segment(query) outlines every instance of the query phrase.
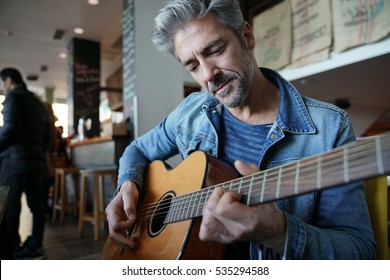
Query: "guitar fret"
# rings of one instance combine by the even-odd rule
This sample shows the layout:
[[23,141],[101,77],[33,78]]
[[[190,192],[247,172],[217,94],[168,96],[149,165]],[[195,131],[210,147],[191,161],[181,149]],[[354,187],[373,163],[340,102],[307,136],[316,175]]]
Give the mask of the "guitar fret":
[[318,157],[317,166],[317,189],[321,189],[321,183],[322,173],[321,175],[322,167],[322,157]]
[[189,195],[185,195],[183,199],[183,205],[181,213],[182,214],[181,216],[181,220],[183,220],[187,218],[188,214],[189,207],[188,206]]
[[194,213],[193,213],[195,208],[197,195],[195,194],[198,194],[194,192],[191,197],[192,205],[190,206],[191,210],[191,213],[189,214],[191,218],[194,217]]
[[233,179],[230,183],[229,190],[232,191],[233,181],[234,183]]
[[172,206],[170,210],[171,210],[171,215],[170,222],[174,222],[175,221],[175,217],[176,211],[175,209],[177,206],[176,207],[177,203],[177,199],[175,196],[172,200],[171,204]]
[[178,205],[180,202],[181,197],[179,196],[180,197],[175,197],[175,202],[173,206],[173,220],[171,221],[177,221],[177,217],[178,211],[177,212],[178,206]]
[[380,138],[375,138],[375,146],[377,161],[377,165],[379,174],[384,174],[383,160],[382,155],[382,151],[381,147]]
[[182,209],[181,211],[182,207],[184,198],[184,196],[180,196],[178,199],[178,202],[176,212],[176,217],[175,221],[180,221],[181,217]]
[[241,193],[241,189],[242,183],[243,178],[241,176],[240,181],[237,192],[240,193]]
[[247,205],[250,205],[251,191],[252,193],[253,180],[254,176],[251,176],[250,184],[249,187],[247,201]]
[[178,199],[178,203],[176,213],[176,221],[180,221],[181,219],[181,214],[183,213],[182,208],[183,206],[184,196],[181,196],[179,200]]
[[187,219],[191,217],[190,212],[191,206],[192,196],[190,193],[187,198],[186,211],[185,219]]
[[200,190],[199,194],[199,198],[197,207],[196,208],[196,216],[200,216],[200,215],[202,212],[203,211],[199,209],[200,204],[201,206],[202,196],[204,192],[204,190]]
[[191,198],[191,194],[189,194],[187,195],[186,206],[186,214],[184,216],[185,219],[187,219],[191,217],[190,212]]
[[[168,210],[167,215],[164,221],[165,225],[166,224],[171,222],[171,206],[170,208],[169,206]],[[170,206],[173,204],[172,203],[172,199],[171,202]],[[149,217],[149,214],[148,215]]]
[[207,188],[206,190],[207,190],[206,196],[203,203],[202,211],[202,215],[203,215],[205,208],[207,202],[210,196],[209,193],[211,190],[212,189],[214,190],[214,188]]
[[300,166],[300,162],[297,162],[296,166],[295,179],[294,190],[294,194],[298,194],[299,192],[299,182]]
[[260,202],[262,203],[264,198],[265,186],[267,174],[267,170],[265,170],[264,173],[261,192],[260,198]]
[[200,210],[201,210],[200,214],[198,212],[198,216],[199,215],[203,215],[205,206],[206,204],[207,199],[208,201],[208,196],[209,188],[205,189],[204,189],[201,196],[201,202],[198,204],[202,206]]
[[164,221],[165,224],[170,223],[172,220],[171,215],[172,217],[172,213],[171,209],[172,211],[171,204],[172,206],[172,202],[173,198],[171,201],[170,207],[168,208],[168,212],[166,217]]
[[347,147],[344,147],[343,150],[343,164],[344,176],[344,180],[347,184],[348,183],[350,179],[349,176],[349,170],[348,155],[348,151]]
[[173,197],[175,198],[172,198],[171,202],[171,206],[169,212],[170,210],[170,215],[169,222],[174,222],[175,220],[176,210],[177,206],[177,202],[178,198],[177,197]]
[[278,171],[277,185],[276,192],[276,196],[274,197],[279,198],[280,192],[281,177],[282,173],[282,166],[281,166]]

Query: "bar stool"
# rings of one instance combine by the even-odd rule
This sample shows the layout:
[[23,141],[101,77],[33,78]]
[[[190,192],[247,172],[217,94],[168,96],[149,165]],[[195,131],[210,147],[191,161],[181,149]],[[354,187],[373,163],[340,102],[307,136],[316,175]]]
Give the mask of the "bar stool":
[[[64,225],[65,212],[69,209],[74,209],[77,213],[79,204],[77,198],[77,194],[79,178],[79,168],[73,167],[62,167],[58,168],[55,168],[54,175],[53,205],[52,210],[52,220],[56,222],[56,215],[58,210],[60,213],[60,223]],[[68,190],[66,182],[66,176],[70,174],[72,177],[73,197],[72,201],[68,201]]]
[[[79,222],[78,226],[79,236],[82,237],[84,233],[84,228],[85,222],[93,222],[94,228],[94,238],[96,241],[100,239],[101,224],[106,221],[105,208],[104,181],[104,176],[110,176],[113,190],[114,192],[116,188],[117,171],[116,168],[114,169],[86,169],[80,170],[80,190],[79,213]],[[87,178],[89,177],[93,179],[93,213],[87,213]]]

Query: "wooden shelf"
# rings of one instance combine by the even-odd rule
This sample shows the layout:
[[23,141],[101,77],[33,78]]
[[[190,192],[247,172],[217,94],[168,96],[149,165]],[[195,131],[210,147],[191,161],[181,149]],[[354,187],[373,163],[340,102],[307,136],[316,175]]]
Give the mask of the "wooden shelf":
[[287,67],[277,71],[285,78],[290,81],[306,77],[348,65],[386,54],[390,53],[390,37],[389,37],[381,41],[356,47],[346,51],[342,52],[338,52],[332,51],[329,59],[299,67]]

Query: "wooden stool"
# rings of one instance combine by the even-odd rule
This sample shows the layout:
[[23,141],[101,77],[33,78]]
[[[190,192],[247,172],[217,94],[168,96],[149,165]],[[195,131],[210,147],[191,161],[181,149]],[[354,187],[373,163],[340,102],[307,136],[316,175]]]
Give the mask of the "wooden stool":
[[[84,233],[84,222],[88,221],[92,221],[94,225],[94,240],[100,240],[101,223],[106,221],[105,208],[104,181],[104,176],[110,176],[113,190],[113,192],[116,188],[117,170],[115,169],[85,169],[80,171],[80,182],[81,180],[80,189],[79,218],[79,222],[78,229],[80,238]],[[87,196],[87,178],[92,176],[93,182],[93,213],[87,213],[86,204]]]
[[[58,210],[60,213],[60,223],[63,224],[66,210],[73,209],[77,212],[79,204],[78,203],[77,197],[79,169],[74,167],[63,167],[59,168],[55,168],[54,186],[53,195],[52,220],[55,221],[56,219],[56,214]],[[66,175],[72,174],[73,190],[74,193],[72,202],[68,201],[68,191],[66,183]]]

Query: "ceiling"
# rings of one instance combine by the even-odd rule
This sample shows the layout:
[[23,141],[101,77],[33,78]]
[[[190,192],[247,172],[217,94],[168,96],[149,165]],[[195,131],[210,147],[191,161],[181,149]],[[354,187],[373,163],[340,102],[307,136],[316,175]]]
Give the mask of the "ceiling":
[[[19,69],[25,78],[29,75],[38,75],[38,81],[27,81],[29,88],[39,94],[44,94],[46,89],[53,89],[56,99],[66,100],[67,60],[59,58],[59,52],[67,52],[67,47],[71,39],[75,37],[101,42],[101,57],[102,81],[116,70],[121,64],[122,0],[100,0],[100,4],[96,6],[89,5],[86,0],[29,0],[0,0],[0,68],[11,66]],[[379,112],[388,110],[390,102],[390,81],[389,77],[390,59],[390,49],[386,54],[303,78],[294,80],[293,83],[303,94],[334,103],[336,99],[347,99],[351,102],[351,106],[368,106]],[[65,31],[63,38],[55,41],[53,37],[57,29],[61,29]],[[72,32],[75,27],[82,27],[85,31],[83,35],[77,35]],[[41,71],[41,66],[47,66],[47,71]]]
[[[60,52],[67,52],[67,46],[73,37],[100,42],[101,46],[101,59],[102,81],[114,71],[121,62],[122,4],[122,0],[101,0],[97,6],[88,5],[87,0],[28,0],[0,0],[0,69],[7,67],[14,67],[20,70],[28,85],[29,89],[40,95],[45,93],[46,89],[53,90],[55,97],[63,100],[66,99],[67,60],[59,57]],[[65,35],[59,40],[52,39],[57,29],[63,30]],[[78,35],[73,32],[74,27],[80,27],[84,29],[84,34]],[[38,79],[34,81],[27,80],[27,75],[37,75]],[[46,66],[46,71],[40,70]]]

